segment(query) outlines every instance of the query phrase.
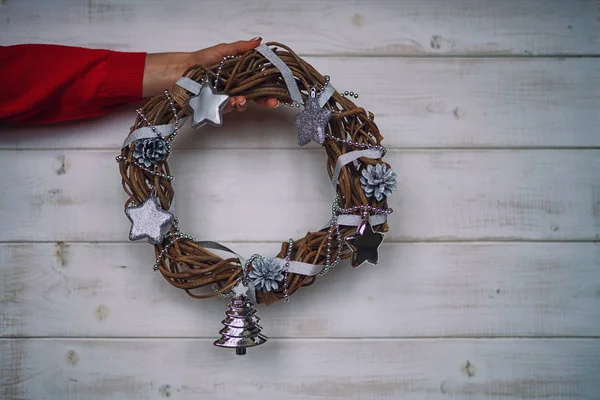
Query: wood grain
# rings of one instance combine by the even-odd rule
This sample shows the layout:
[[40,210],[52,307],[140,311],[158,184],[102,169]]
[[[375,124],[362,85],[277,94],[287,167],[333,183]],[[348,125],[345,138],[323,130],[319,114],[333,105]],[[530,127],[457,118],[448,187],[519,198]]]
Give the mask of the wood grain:
[[[339,89],[359,92],[358,104],[373,112],[390,151],[386,159],[399,174],[399,189],[392,199],[391,231],[382,247],[381,264],[353,270],[345,264],[293,297],[290,303],[257,309],[269,341],[242,358],[212,345],[225,310],[226,300],[194,301],[152,271],[153,255],[149,245],[127,241],[128,223],[122,209],[125,199],[114,158],[134,118],[135,104],[98,120],[34,128],[0,126],[0,399],[290,399],[432,400],[600,399],[600,245],[600,134],[600,0],[492,0],[314,1],[237,1],[5,0],[0,2],[0,46],[21,43],[54,43],[129,51],[184,51],[256,36],[285,43],[306,58]],[[327,222],[332,192],[324,170],[324,153],[316,147],[298,149],[288,109],[255,111],[227,116],[223,129],[185,130],[180,134],[172,161],[179,216],[185,231],[202,239],[220,240],[244,255],[274,254],[288,237],[299,237]]]
[[[391,151],[385,158],[398,174],[398,189],[390,200],[390,206],[396,210],[389,218],[393,228],[388,236],[388,241],[507,240],[595,240],[600,230],[600,190],[597,173],[600,163],[600,151]],[[179,151],[172,158],[177,213],[183,230],[199,238],[221,241],[285,241],[290,237],[301,237],[309,230],[320,229],[329,218],[333,190],[324,169],[325,155],[321,149],[292,151],[245,150]],[[0,219],[0,241],[127,241],[129,223],[123,212],[125,194],[121,187],[114,151],[61,151],[0,151],[0,168],[13,171],[0,181]]]
[[[257,307],[264,331],[270,337],[425,337],[600,336],[600,246],[590,243],[384,243],[379,266],[365,266],[355,271],[346,263],[333,270],[314,285],[297,293],[289,302]],[[168,337],[215,338],[228,303],[224,299],[193,300],[180,290],[172,287],[157,273],[152,271],[153,253],[147,244],[92,244],[56,243],[52,244],[13,244],[0,246],[0,294],[0,336],[51,336]],[[225,244],[247,258],[256,252],[266,255],[274,254],[278,247],[276,243]]]
[[176,1],[92,0],[88,2],[57,0],[51,2],[5,0],[0,8],[0,38],[2,44],[33,42],[46,42],[133,51],[190,51],[224,42],[260,36],[287,44],[302,54],[379,56],[500,55],[521,56],[598,54],[600,39],[600,4],[597,0],[495,1],[465,0],[438,1],[428,0],[384,1],[355,1],[341,6],[333,1],[269,1],[265,2],[229,1],[225,7],[218,1]]
[[188,339],[84,340],[76,339],[26,340],[0,340],[2,365],[16,365],[8,370],[3,368],[0,386],[1,393],[6,399],[84,398],[88,400],[137,399],[229,399],[237,397],[248,399],[264,399],[265,393],[276,399],[382,399],[431,400],[452,398],[489,400],[544,399],[554,400],[575,399],[596,399],[600,389],[597,373],[600,368],[600,342],[596,340],[369,340],[270,340],[266,345],[253,349],[244,357],[235,356],[233,352],[211,346],[213,341]]
[[[332,75],[332,83],[339,90],[353,90],[361,95],[354,103],[375,113],[375,120],[385,138],[384,143],[388,148],[509,148],[600,147],[600,63],[595,59],[469,59],[315,58],[310,56],[309,60],[321,73]],[[204,128],[194,132],[187,123],[175,143],[176,148],[233,149],[298,148],[291,112],[283,107],[276,111],[254,108],[243,114],[228,114],[222,128]],[[53,126],[18,128],[0,127],[0,148],[120,148],[135,118],[134,104],[116,113],[100,119]]]

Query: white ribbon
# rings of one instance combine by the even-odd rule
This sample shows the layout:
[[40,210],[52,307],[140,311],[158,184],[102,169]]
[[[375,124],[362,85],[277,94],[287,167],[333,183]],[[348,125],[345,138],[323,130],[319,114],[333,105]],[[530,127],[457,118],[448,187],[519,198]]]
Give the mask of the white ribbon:
[[[150,138],[157,137],[157,133],[150,127],[146,126],[146,127],[139,128],[130,133],[126,138],[122,146],[122,148],[129,146],[133,142],[140,139]],[[175,124],[168,124],[166,125],[162,125],[154,126],[155,130],[161,134],[162,136],[166,138],[175,132]],[[185,118],[180,118],[180,128],[184,124],[188,117],[183,117]]]
[[200,92],[202,85],[199,83],[189,78],[185,77],[180,77],[176,83],[176,84],[184,89],[189,91],[196,95]]
[[339,182],[339,176],[343,167],[347,164],[359,158],[364,157],[373,159],[377,159],[382,157],[382,150],[378,149],[371,148],[371,149],[358,150],[346,153],[338,157],[335,168],[332,174],[332,184],[336,187]]
[[[302,275],[310,276],[314,276],[320,273],[325,267],[324,265],[317,265],[296,261],[289,261],[289,266],[287,269],[288,272],[297,274]],[[255,294],[256,289],[251,279],[248,279],[247,282],[248,289],[247,296],[252,303],[257,304]],[[285,270],[286,265],[287,261],[285,259],[277,258],[273,259]]]
[[245,265],[245,261],[243,257],[227,247],[217,242],[211,241],[196,241],[195,243],[202,247],[204,247],[223,251],[228,252],[236,256],[236,257],[242,266],[243,269]]
[[[358,215],[348,214],[343,214],[338,216],[337,221],[339,225],[348,226],[359,226],[362,221],[362,216]],[[387,220],[387,214],[375,214],[370,216],[369,217],[369,225],[374,226],[384,224]]]
[[318,103],[321,108],[323,108],[328,101],[335,92],[335,88],[329,83],[324,88],[318,99]]
[[[162,125],[154,126],[154,129],[148,126],[136,129],[127,136],[122,146],[123,149],[128,146],[133,142],[140,139],[157,137],[157,132],[165,138],[169,136],[175,132],[175,124],[166,124]],[[201,84],[187,77],[182,77],[175,83],[179,86],[191,92],[196,95],[200,92]],[[188,117],[180,118],[179,127],[183,126]]]
[[[289,266],[287,269],[288,272],[307,276],[315,276],[323,270],[325,266],[323,265],[317,265],[296,261],[289,261]],[[280,265],[285,268],[286,260],[279,258],[275,258],[275,261]]]
[[264,44],[261,44],[254,49],[262,54],[266,58],[279,70],[285,82],[291,97],[293,101],[300,104],[304,104],[302,96],[299,90],[297,85],[293,74],[291,70],[269,47]]

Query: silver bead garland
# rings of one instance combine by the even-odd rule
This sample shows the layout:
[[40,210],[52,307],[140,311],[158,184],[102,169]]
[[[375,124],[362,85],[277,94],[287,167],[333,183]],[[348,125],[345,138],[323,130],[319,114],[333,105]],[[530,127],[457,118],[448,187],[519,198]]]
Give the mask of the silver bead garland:
[[350,139],[346,140],[333,136],[330,134],[326,134],[325,137],[326,139],[333,140],[340,143],[350,145],[348,146],[356,147],[364,149],[375,149],[381,151],[383,157],[387,153],[387,149],[383,146],[378,145],[374,145],[366,143],[361,143],[354,141]]
[[142,165],[135,161],[128,161],[125,157],[121,156],[120,156],[115,157],[115,158],[117,162],[124,162],[124,163],[133,165],[153,175],[158,177],[163,178],[169,181],[171,181],[175,178],[173,176],[164,174],[150,169]]
[[352,214],[360,210],[361,211],[369,211],[376,214],[384,214],[388,215],[392,213],[393,209],[392,208],[382,209],[368,205],[362,205],[358,206],[354,206],[346,209],[340,208],[338,210],[339,214]]
[[[329,270],[331,268],[335,267],[339,263],[341,259],[341,255],[343,244],[342,237],[340,231],[339,225],[337,222],[339,211],[339,197],[337,194],[332,205],[332,215],[329,226],[328,230],[326,250],[326,260],[325,265],[323,269],[318,275],[319,276],[325,275]],[[331,259],[332,247],[333,235],[335,230],[337,241],[337,251],[336,256],[332,264]]]
[[[165,90],[164,93],[167,98],[172,111],[174,116],[174,131],[169,137],[169,141],[173,141],[176,137],[178,133],[179,127],[179,116],[178,116],[172,99],[167,90]],[[155,128],[154,131],[156,131]]]
[[290,261],[291,254],[293,246],[294,241],[290,238],[288,242],[288,246],[285,259],[284,276],[283,284],[284,286],[284,300],[286,303],[289,302],[288,281]]
[[176,232],[170,232],[165,235],[165,239],[168,238],[172,238],[170,242],[162,249],[158,256],[156,260],[153,268],[155,271],[159,269],[159,266],[162,259],[167,253],[168,251],[177,241],[185,239],[192,241],[197,241],[197,239],[192,236],[183,233],[179,230],[177,217],[175,221]]
[[359,97],[358,93],[356,93],[352,91],[345,91],[340,95],[343,97],[348,97],[346,96],[353,97],[356,99]]
[[219,80],[220,74],[225,62],[232,59],[238,58],[241,56],[233,56],[229,55],[231,56],[224,56],[222,60],[221,61],[216,73],[216,77],[213,85],[214,89],[217,89],[217,85]]
[[[144,114],[141,109],[137,109],[136,112],[146,123],[149,128],[157,135],[157,137],[164,139],[164,138],[160,132],[155,128],[153,124],[151,124]],[[167,141],[166,141],[168,153],[167,158],[169,154],[170,155],[172,148],[169,142]]]

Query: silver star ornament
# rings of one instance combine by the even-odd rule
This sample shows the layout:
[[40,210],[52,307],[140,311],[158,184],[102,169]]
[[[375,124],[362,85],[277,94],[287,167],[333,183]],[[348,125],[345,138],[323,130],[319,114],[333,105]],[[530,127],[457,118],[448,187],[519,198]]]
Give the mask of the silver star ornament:
[[154,244],[159,244],[163,242],[164,237],[171,227],[175,217],[169,212],[163,210],[158,199],[155,195],[151,195],[139,206],[130,207],[125,209],[125,213],[132,224],[129,235],[129,239],[133,241],[145,238],[147,238],[149,243]]
[[235,296],[236,297],[243,296],[247,296],[247,293],[249,289],[242,281],[239,281],[235,287],[233,288],[233,292]]
[[346,243],[352,251],[352,255],[351,259],[353,268],[357,268],[366,262],[375,266],[378,262],[378,251],[380,246],[384,239],[384,234],[382,233],[373,231],[372,226],[367,221],[363,221],[354,234],[346,237]]
[[222,112],[228,101],[229,97],[227,94],[217,93],[206,79],[203,83],[199,93],[195,96],[191,97],[188,102],[188,106],[192,111],[192,119],[191,126],[195,129],[203,126],[207,124],[217,127],[222,126]]
[[319,106],[318,98],[316,96],[316,90],[311,88],[310,94],[307,100],[303,111],[298,114],[294,117],[295,124],[298,130],[298,143],[301,147],[312,141],[322,144],[325,142],[325,128],[333,112],[324,109]]

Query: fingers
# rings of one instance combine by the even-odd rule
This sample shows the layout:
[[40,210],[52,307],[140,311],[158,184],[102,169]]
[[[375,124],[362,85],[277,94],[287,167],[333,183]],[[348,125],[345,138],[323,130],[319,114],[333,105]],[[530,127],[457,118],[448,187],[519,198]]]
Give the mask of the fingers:
[[[235,110],[241,112],[246,110],[248,105],[247,99],[243,96],[234,96],[229,99],[228,103],[224,109],[222,113],[227,113],[231,112]],[[264,107],[273,108],[277,108],[279,105],[279,101],[274,98],[262,98],[257,100],[254,102]]]
[[228,103],[225,108],[224,107],[223,113],[228,113],[234,111],[234,110],[239,111],[245,111],[247,107],[247,101],[245,97],[243,96],[234,96],[229,99]]
[[267,107],[274,108],[280,107],[279,106],[279,100],[278,100],[275,98],[269,98],[267,101]]
[[197,64],[201,65],[208,66],[218,63],[226,56],[233,56],[242,54],[249,50],[253,49],[261,43],[262,39],[261,37],[257,37],[250,40],[244,41],[239,41],[232,43],[223,43],[204,49],[189,53],[188,67],[189,66]]
[[279,101],[275,98],[262,98],[254,100],[256,101],[254,102],[260,105],[263,106],[270,108],[277,108],[279,105]]
[[228,102],[223,111],[224,114],[231,112],[236,109],[236,97],[231,97],[228,101]]
[[240,112],[245,111],[247,107],[247,101],[245,97],[243,96],[236,96],[236,110]]
[[259,45],[262,39],[261,37],[257,37],[250,40],[233,42],[234,43],[224,43],[217,45],[214,49],[221,57],[229,55],[239,55],[245,53],[245,52],[254,48]]

